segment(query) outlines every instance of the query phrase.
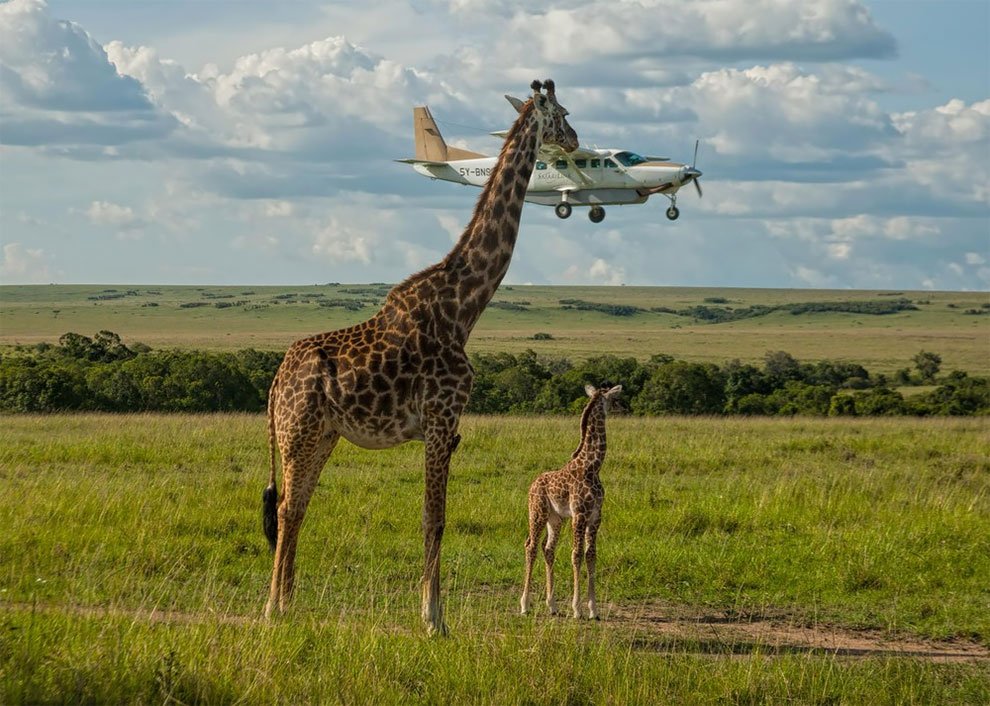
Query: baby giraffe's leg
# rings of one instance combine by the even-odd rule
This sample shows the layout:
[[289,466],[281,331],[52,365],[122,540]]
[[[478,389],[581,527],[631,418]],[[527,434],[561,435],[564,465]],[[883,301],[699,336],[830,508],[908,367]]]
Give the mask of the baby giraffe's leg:
[[572,556],[573,578],[573,588],[572,609],[574,618],[580,618],[580,582],[581,564],[584,553],[584,545],[586,526],[586,519],[584,515],[575,513],[573,520],[573,539]]
[[597,609],[595,588],[596,552],[597,533],[600,525],[600,514],[593,522],[589,522],[586,532],[587,545],[585,553],[588,573],[588,600],[589,616],[591,619],[598,620],[599,616]]
[[557,610],[554,598],[553,567],[556,547],[562,522],[562,518],[553,511],[548,513],[546,522],[547,530],[547,536],[546,543],[544,547],[544,554],[546,566],[546,602],[550,615],[557,615]]
[[538,551],[543,526],[546,520],[545,513],[541,507],[537,504],[535,499],[531,499],[529,511],[529,525],[528,536],[525,546],[525,568],[523,592],[520,601],[522,615],[528,614],[531,607],[531,598],[530,594],[532,571]]

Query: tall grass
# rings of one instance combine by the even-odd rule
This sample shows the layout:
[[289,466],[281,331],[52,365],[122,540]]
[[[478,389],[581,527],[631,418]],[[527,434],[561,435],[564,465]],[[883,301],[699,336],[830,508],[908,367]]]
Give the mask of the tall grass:
[[[599,545],[599,603],[606,618],[601,624],[517,615],[528,484],[537,473],[562,465],[578,441],[576,419],[467,418],[452,466],[442,570],[450,639],[428,640],[417,618],[421,564],[422,447],[417,444],[371,453],[342,442],[325,470],[301,532],[297,600],[292,613],[271,623],[259,620],[272,566],[260,528],[260,493],[267,480],[264,421],[256,416],[80,416],[4,417],[0,437],[3,530],[0,539],[0,702],[497,703],[979,703],[990,699],[987,663],[949,665],[888,656],[857,660],[797,648],[783,651],[758,641],[679,639],[620,617],[643,609],[662,616],[709,612],[773,618],[795,624],[878,629],[886,634],[990,642],[990,430],[984,420],[873,420],[611,419],[603,479],[607,493]],[[569,590],[569,544],[566,535],[558,550],[558,600]]]

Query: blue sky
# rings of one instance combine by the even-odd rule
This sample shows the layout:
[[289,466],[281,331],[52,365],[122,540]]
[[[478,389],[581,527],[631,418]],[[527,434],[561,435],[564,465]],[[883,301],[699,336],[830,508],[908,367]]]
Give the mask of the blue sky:
[[0,283],[247,284],[396,281],[442,257],[469,219],[478,190],[424,179],[392,159],[412,155],[411,107],[428,102],[448,141],[491,154],[499,145],[486,131],[507,127],[515,114],[501,94],[523,94],[532,78],[553,77],[582,142],[689,160],[695,139],[700,139],[705,198],[686,190],[676,224],[664,219],[665,199],[634,207],[611,207],[603,224],[590,224],[581,210],[566,222],[534,203],[526,206],[508,283],[669,285],[897,289],[990,289],[990,7],[988,1],[788,0],[579,0],[539,3],[516,0],[424,0],[373,3],[233,0],[8,0],[0,7]]

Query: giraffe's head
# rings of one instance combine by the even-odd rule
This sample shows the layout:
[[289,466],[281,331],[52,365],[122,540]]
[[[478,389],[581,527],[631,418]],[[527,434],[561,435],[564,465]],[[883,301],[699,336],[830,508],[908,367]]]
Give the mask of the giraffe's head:
[[614,400],[618,397],[622,390],[622,386],[618,385],[609,387],[607,384],[597,388],[590,384],[585,387],[586,393],[590,399],[587,407],[601,406],[602,412],[607,412],[610,408]]
[[555,84],[550,78],[542,82],[534,80],[530,87],[534,90],[532,101],[534,109],[534,115],[541,124],[542,128],[542,144],[557,146],[567,152],[572,152],[580,145],[576,133],[567,121],[568,111],[558,103],[555,94]]

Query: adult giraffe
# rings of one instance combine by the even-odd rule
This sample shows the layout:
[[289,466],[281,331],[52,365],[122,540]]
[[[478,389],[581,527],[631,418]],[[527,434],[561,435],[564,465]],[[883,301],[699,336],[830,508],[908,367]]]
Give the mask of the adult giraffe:
[[[268,402],[270,483],[263,493],[264,530],[275,554],[271,586],[265,614],[285,610],[292,593],[299,528],[323,467],[341,436],[363,448],[382,449],[415,439],[425,441],[425,493],[423,515],[425,559],[422,586],[422,616],[430,632],[445,632],[440,597],[439,557],[445,520],[446,490],[450,458],[459,443],[458,424],[471,392],[473,372],[464,349],[471,331],[505,275],[515,245],[525,193],[541,143],[552,144],[571,152],[579,146],[577,136],[566,120],[567,111],[557,103],[553,81],[532,82],[533,97],[517,108],[519,115],[506,138],[498,160],[462,236],[442,261],[410,277],[390,291],[380,312],[364,323],[298,340],[290,346],[272,384]],[[275,444],[282,457],[283,487],[280,501],[276,485]]]

